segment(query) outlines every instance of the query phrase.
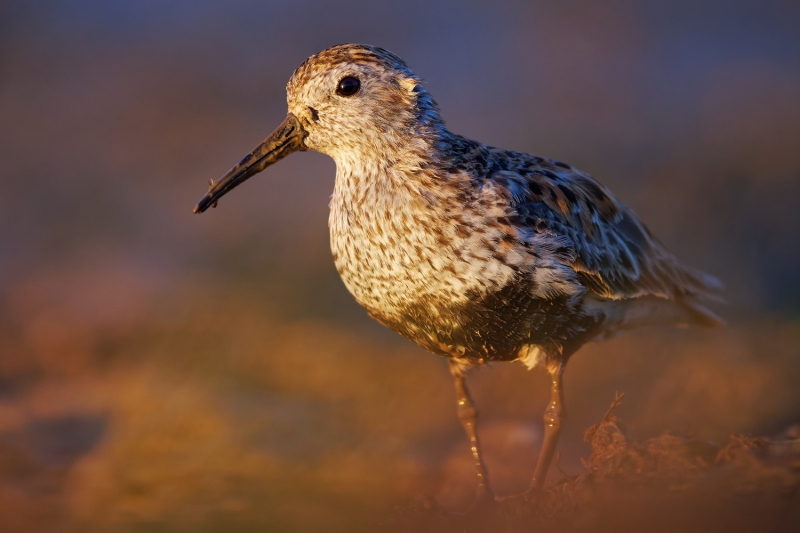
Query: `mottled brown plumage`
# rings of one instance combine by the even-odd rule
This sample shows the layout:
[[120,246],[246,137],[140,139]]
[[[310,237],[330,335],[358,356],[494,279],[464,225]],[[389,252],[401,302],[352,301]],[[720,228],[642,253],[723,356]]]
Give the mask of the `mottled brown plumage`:
[[[543,363],[553,377],[553,400],[546,414],[547,437],[534,480],[534,488],[541,488],[563,417],[560,382],[566,360],[585,342],[643,324],[720,323],[704,305],[720,289],[717,280],[680,264],[651,234],[632,212],[591,176],[559,161],[490,147],[449,132],[421,81],[399,57],[383,49],[362,45],[340,45],[319,53],[300,64],[287,85],[289,115],[282,126],[211,188],[195,210],[201,212],[235,186],[292,151],[313,149],[329,155],[336,161],[337,173],[329,220],[333,258],[346,287],[372,317],[431,351],[449,357],[459,396],[459,414],[471,439],[482,490],[490,494],[475,432],[475,410],[462,379],[465,368],[487,361],[523,361],[529,368]],[[347,95],[339,85],[347,80],[358,91]]]

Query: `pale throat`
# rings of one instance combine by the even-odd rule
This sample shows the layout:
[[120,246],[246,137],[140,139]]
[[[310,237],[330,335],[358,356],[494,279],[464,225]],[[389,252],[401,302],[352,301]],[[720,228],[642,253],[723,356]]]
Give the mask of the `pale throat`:
[[427,293],[438,290],[430,284],[437,277],[435,271],[444,268],[444,262],[450,263],[453,258],[442,258],[442,246],[430,229],[436,226],[432,211],[419,191],[421,174],[385,158],[359,159],[344,158],[337,161],[337,177],[330,205],[329,221],[332,251],[337,268],[346,286],[359,302],[373,312],[378,311],[385,316],[392,316]]
[[400,220],[423,209],[423,200],[418,191],[419,187],[417,172],[398,161],[383,157],[362,158],[352,157],[347,156],[336,158],[337,171],[334,189],[330,204],[331,211],[330,218],[331,225],[347,224],[350,230],[360,228],[371,233],[380,233],[384,230],[392,231],[392,220]]
[[419,192],[419,188],[429,184],[431,178],[421,170],[439,154],[435,147],[439,141],[426,136],[398,135],[392,131],[382,134],[374,131],[353,142],[344,142],[335,148],[325,151],[335,160],[337,171],[331,207],[337,198],[349,204],[359,204],[364,198],[382,205],[394,206],[400,211],[400,207],[413,208],[412,204],[418,204],[422,201]]

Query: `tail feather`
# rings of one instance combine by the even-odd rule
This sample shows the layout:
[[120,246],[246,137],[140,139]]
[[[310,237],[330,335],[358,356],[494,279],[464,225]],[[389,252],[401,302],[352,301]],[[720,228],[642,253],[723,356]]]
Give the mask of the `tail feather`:
[[696,325],[710,327],[719,327],[725,324],[723,320],[699,302],[693,301],[676,301],[654,296],[646,296],[624,300],[612,300],[587,297],[584,301],[585,310],[596,317],[601,326],[597,337],[607,338],[623,331],[643,326],[654,325]]
[[693,320],[692,321],[693,324],[710,327],[724,327],[726,324],[724,320],[704,305],[698,302],[682,302],[683,306]]
[[715,277],[699,270],[680,265],[683,276],[681,291],[684,299],[695,301],[705,301],[724,302],[724,300],[720,295],[724,288],[724,283]]
[[702,271],[682,266],[685,277],[685,285],[686,289],[683,294],[677,297],[677,301],[689,316],[691,324],[712,327],[720,327],[725,325],[725,321],[712,311],[706,307],[705,302],[717,302],[724,303],[724,299],[719,295],[725,287],[721,280]]

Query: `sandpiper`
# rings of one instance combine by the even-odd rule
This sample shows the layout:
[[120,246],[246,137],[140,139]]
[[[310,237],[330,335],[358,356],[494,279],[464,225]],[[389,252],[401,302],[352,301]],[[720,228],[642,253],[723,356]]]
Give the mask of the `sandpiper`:
[[604,338],[626,329],[646,324],[680,324],[719,325],[722,321],[705,306],[722,288],[715,278],[680,264],[651,234],[631,210],[591,176],[560,161],[491,147],[449,132],[421,79],[397,55],[372,45],[344,44],[323,51],[302,62],[287,84],[288,114],[282,125],[211,187],[194,209],[199,214],[245,180],[293,152],[314,149],[335,159],[337,174],[328,217],[333,260],[348,290],[373,318],[430,351],[448,358],[457,393],[457,413],[470,440],[481,499],[493,497],[478,441],[477,411],[465,384],[465,370],[490,361],[519,361],[529,368],[543,366],[551,377],[551,400],[544,414],[545,435],[529,493],[542,489],[565,417],[561,377],[569,357],[587,341]]

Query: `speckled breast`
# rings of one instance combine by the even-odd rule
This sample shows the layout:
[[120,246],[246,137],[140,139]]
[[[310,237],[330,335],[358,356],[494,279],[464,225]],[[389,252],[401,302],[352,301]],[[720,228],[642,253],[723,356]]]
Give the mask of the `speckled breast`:
[[[546,300],[532,297],[530,276],[503,262],[498,255],[480,244],[486,242],[485,234],[464,231],[462,222],[482,215],[467,212],[461,204],[459,217],[448,217],[446,205],[431,209],[417,198],[393,197],[390,203],[374,197],[371,202],[361,202],[335,193],[331,203],[330,226],[332,252],[336,266],[347,288],[375,319],[431,351],[448,356],[493,360],[514,360],[520,348],[527,344],[562,344],[575,335],[569,321],[577,313],[574,302],[566,297]],[[481,220],[472,220],[471,227],[480,226]]]
[[367,308],[372,315],[386,324],[407,321],[416,315],[438,322],[445,308],[467,304],[474,295],[485,292],[486,287],[482,279],[476,275],[480,265],[470,263],[460,256],[447,223],[429,213],[418,210],[405,210],[392,206],[374,202],[371,209],[356,211],[350,206],[334,205],[331,212],[331,245],[335,264],[346,286],[360,304]]

